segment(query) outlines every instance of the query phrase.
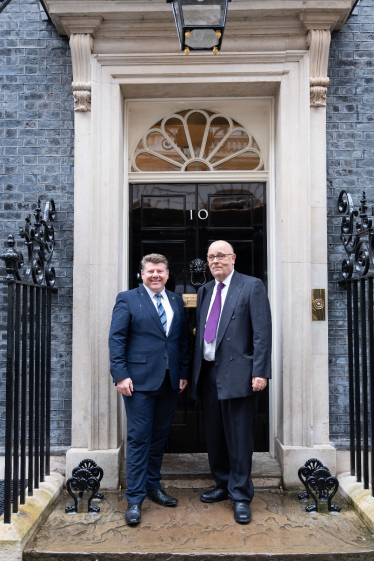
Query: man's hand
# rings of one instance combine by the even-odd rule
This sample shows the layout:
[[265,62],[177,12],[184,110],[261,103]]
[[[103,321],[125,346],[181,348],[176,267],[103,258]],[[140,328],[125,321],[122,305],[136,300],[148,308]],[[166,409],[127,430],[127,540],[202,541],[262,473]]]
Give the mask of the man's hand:
[[133,384],[131,378],[126,378],[117,382],[117,389],[120,394],[128,396],[132,396],[133,388]]
[[252,379],[252,387],[253,391],[260,391],[266,388],[267,382],[267,378],[255,377],[253,378]]
[[180,380],[179,386],[180,390],[179,388],[179,393],[181,393],[186,387],[188,383],[187,380],[181,379]]

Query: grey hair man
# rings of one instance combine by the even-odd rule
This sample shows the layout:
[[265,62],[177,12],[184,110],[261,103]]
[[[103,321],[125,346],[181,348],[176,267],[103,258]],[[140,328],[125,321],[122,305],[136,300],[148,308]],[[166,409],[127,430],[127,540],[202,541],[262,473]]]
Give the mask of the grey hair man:
[[258,397],[259,392],[265,388],[271,375],[271,316],[269,302],[264,285],[260,279],[238,273],[234,268],[236,257],[233,247],[228,242],[221,240],[211,244],[208,250],[207,260],[214,279],[199,289],[197,302],[196,337],[191,397],[201,398],[210,467],[217,486],[212,490],[202,493],[201,498],[202,502],[215,503],[229,498],[234,506],[234,518],[237,523],[248,524],[252,518],[250,506],[254,493],[251,471]]

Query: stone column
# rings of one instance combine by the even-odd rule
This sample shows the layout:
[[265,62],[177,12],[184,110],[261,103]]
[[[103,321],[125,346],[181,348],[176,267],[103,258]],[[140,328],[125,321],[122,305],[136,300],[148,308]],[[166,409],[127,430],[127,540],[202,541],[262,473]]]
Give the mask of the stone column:
[[[292,404],[284,397],[285,415],[283,439],[278,449],[283,465],[283,477],[286,485],[294,485],[298,483],[297,470],[308,458],[317,457],[334,473],[336,469],[336,450],[329,445],[329,394],[328,361],[328,332],[327,309],[325,321],[312,321],[311,289],[325,289],[327,302],[327,204],[326,181],[326,97],[329,80],[327,73],[329,50],[331,39],[331,29],[336,21],[336,14],[305,14],[300,18],[308,31],[307,42],[309,49],[309,87],[310,105],[308,134],[309,144],[309,187],[300,184],[300,189],[308,191],[308,204],[305,208],[304,227],[309,231],[308,250],[310,258],[309,285],[304,297],[308,299],[307,312],[303,318],[304,328],[309,330],[309,341],[304,337],[304,343],[309,349],[308,361],[300,365],[301,369],[299,375],[303,383],[298,387],[300,394],[296,396],[293,390],[292,401],[296,400],[299,408],[292,416]],[[292,344],[293,352],[299,352]],[[299,418],[302,411],[303,418]],[[303,427],[302,432],[298,427]]]
[[85,18],[81,23],[75,18],[71,26],[65,20],[65,27],[70,33],[70,42],[73,66],[73,81],[72,86],[75,104],[75,168],[74,191],[74,239],[73,352],[72,389],[72,448],[67,452],[66,465],[67,478],[82,459],[90,458],[97,462],[104,470],[103,488],[117,488],[122,459],[122,444],[121,431],[118,421],[118,400],[112,386],[108,372],[108,355],[99,351],[104,348],[103,341],[108,335],[107,325],[100,324],[100,298],[103,290],[101,270],[105,265],[105,258],[102,254],[97,229],[101,231],[100,220],[95,221],[92,216],[100,207],[95,186],[95,144],[93,134],[94,120],[99,118],[95,111],[100,113],[100,104],[96,101],[91,108],[92,70],[94,63],[91,53],[93,45],[93,32],[100,23],[101,19],[95,18]]

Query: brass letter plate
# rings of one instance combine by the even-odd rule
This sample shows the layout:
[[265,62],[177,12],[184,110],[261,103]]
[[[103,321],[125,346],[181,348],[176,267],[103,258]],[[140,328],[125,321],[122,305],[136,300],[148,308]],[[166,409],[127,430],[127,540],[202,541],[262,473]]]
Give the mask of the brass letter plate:
[[312,321],[325,321],[325,289],[312,289]]
[[197,294],[182,294],[182,296],[184,303],[184,307],[191,308],[196,308],[197,304]]

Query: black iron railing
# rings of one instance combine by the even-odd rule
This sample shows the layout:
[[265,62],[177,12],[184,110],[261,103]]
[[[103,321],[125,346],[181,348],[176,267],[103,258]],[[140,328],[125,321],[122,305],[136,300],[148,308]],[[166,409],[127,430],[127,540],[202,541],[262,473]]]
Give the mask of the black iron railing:
[[4,523],[11,523],[11,511],[17,514],[19,504],[26,504],[26,481],[28,496],[33,496],[33,491],[50,471],[51,367],[51,323],[52,297],[58,290],[54,288],[55,272],[51,264],[54,247],[54,230],[50,222],[55,219],[55,208],[53,200],[47,202],[42,216],[39,199],[35,215],[35,224],[31,224],[30,215],[26,220],[26,227],[21,229],[20,234],[25,241],[28,251],[28,259],[25,265],[22,253],[16,251],[14,237],[10,235],[7,242],[8,247],[1,257],[5,262],[7,275],[3,282],[7,285],[7,346],[6,369],[6,418],[5,441],[4,505]]
[[364,490],[369,488],[369,479],[372,486],[372,493],[374,497],[374,454],[371,452],[370,467],[369,471],[369,451],[373,450],[374,426],[374,323],[373,300],[374,254],[374,208],[369,216],[367,212],[367,200],[364,192],[361,201],[360,209],[355,209],[352,198],[346,191],[341,191],[339,198],[339,212],[344,215],[341,226],[341,238],[347,255],[342,264],[342,273],[343,279],[340,283],[346,287],[347,291],[348,370],[349,376],[350,456],[351,475],[356,475],[357,482],[363,481]]

